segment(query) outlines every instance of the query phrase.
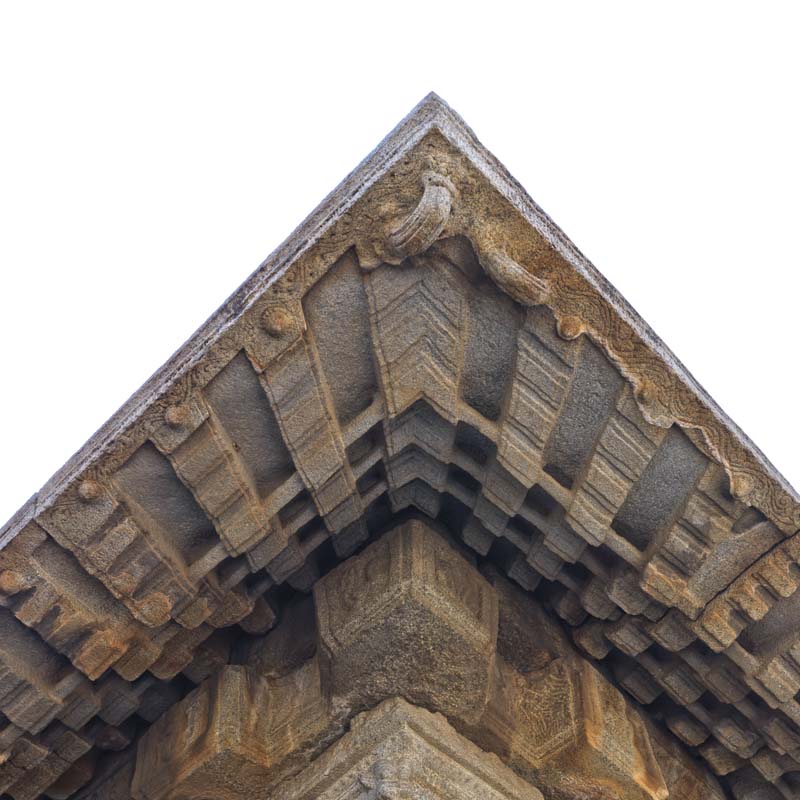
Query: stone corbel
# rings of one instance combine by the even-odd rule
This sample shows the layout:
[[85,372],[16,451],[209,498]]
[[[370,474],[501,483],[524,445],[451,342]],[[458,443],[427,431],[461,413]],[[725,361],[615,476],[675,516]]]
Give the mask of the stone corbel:
[[[450,798],[541,800],[540,788],[550,797],[591,797],[596,800],[666,800],[686,769],[667,781],[641,714],[601,674],[569,647],[562,632],[540,608],[535,614],[503,577],[482,572],[427,523],[412,518],[323,576],[314,586],[314,615],[308,605],[298,606],[273,632],[241,654],[247,665],[225,667],[166,713],[140,740],[131,793],[136,800],[241,800],[258,794],[282,800]],[[712,779],[700,771],[690,782],[709,786],[704,796],[713,800]]]

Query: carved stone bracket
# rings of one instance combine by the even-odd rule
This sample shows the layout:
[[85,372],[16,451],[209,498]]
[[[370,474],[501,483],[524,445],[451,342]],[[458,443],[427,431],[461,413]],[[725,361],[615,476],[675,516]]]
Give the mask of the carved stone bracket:
[[[640,713],[568,644],[557,626],[495,571],[486,577],[430,526],[412,518],[318,580],[314,588],[315,620],[299,606],[277,629],[241,654],[247,665],[226,666],[166,713],[140,740],[131,791],[135,800],[239,800],[259,794],[286,800],[321,798],[541,798],[540,787],[552,798],[590,797],[596,800],[667,800],[673,784],[695,769],[694,784],[706,786],[706,800],[720,797],[712,777],[687,761],[678,772],[674,756],[663,756],[664,772],[655,752],[664,753],[660,740],[653,740]],[[312,646],[309,625],[316,627],[316,647]]]
[[328,705],[322,695],[317,662],[313,659],[281,679],[269,681],[245,666],[227,666],[172,708],[149,729],[139,744],[135,771],[131,785],[131,794],[139,800],[173,800],[195,798],[224,800],[256,796],[315,755],[330,741],[343,732],[339,723],[328,711]]

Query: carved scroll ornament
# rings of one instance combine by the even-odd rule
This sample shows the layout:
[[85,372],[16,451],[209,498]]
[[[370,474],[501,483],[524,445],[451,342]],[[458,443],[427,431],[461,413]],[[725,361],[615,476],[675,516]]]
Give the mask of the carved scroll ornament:
[[450,216],[453,203],[457,193],[454,185],[448,178],[436,172],[430,170],[423,173],[421,181],[424,191],[419,203],[404,221],[388,235],[386,243],[387,263],[400,263],[404,259],[422,252],[432,245],[441,234]]

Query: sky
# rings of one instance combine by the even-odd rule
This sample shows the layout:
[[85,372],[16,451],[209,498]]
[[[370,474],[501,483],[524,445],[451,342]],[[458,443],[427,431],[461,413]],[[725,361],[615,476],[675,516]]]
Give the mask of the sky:
[[430,89],[448,101],[534,198],[634,307],[791,483],[800,488],[797,406],[800,182],[800,47],[800,6],[792,2],[691,2],[365,3],[48,2],[0,4],[0,442],[0,524],[14,513],[181,344]]

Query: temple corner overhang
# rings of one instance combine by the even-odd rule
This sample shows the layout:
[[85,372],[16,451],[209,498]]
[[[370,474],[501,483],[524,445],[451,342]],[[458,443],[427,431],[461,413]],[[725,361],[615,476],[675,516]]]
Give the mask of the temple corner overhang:
[[19,800],[235,800],[254,793],[282,800],[465,798],[572,800],[794,800],[800,789],[800,498],[645,324],[439,97],[425,99],[181,349],[0,532],[0,790]]

